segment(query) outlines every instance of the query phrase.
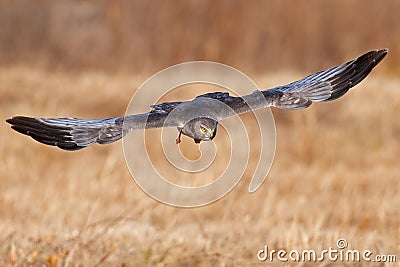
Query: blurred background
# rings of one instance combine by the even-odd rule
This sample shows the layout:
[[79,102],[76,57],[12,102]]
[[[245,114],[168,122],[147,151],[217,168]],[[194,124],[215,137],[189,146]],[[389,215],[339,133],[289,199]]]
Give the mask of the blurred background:
[[296,70],[314,70],[335,61],[339,61],[374,48],[390,47],[392,55],[384,67],[395,72],[400,56],[400,35],[397,17],[400,6],[400,2],[395,0],[375,1],[371,0],[361,1],[288,1],[253,1],[249,2],[237,1],[130,1],[126,0],[110,1],[40,1],[18,0],[16,1],[1,1],[0,7],[0,59],[1,65],[28,64],[50,68],[73,70],[97,69],[114,71],[123,69],[132,72],[153,72],[177,63],[194,60],[206,60],[222,62],[240,69],[261,72],[288,68]]
[[[246,266],[259,264],[255,253],[266,245],[273,249],[314,249],[318,251],[335,246],[337,238],[346,238],[351,249],[368,249],[377,254],[397,254],[400,250],[400,171],[398,163],[400,156],[400,122],[396,116],[400,111],[400,25],[399,20],[400,0],[273,1],[127,1],[86,1],[14,0],[0,2],[0,156],[0,265],[95,266]],[[67,152],[40,144],[11,130],[4,120],[15,115],[93,118],[119,116],[123,114],[135,90],[151,75],[171,65],[187,61],[206,60],[224,63],[243,71],[263,89],[291,82],[316,71],[346,62],[371,49],[390,48],[389,54],[361,84],[337,101],[312,105],[309,109],[294,111],[273,110],[277,128],[277,148],[271,172],[263,186],[254,194],[247,194],[247,188],[259,154],[257,142],[261,137],[251,113],[241,116],[248,128],[251,144],[250,163],[241,182],[229,195],[210,205],[196,209],[179,209],[163,205],[144,194],[133,181],[126,167],[121,142],[104,146],[98,145],[76,152]],[[218,160],[206,173],[193,176],[183,173],[173,175],[172,180],[188,185],[208,182],[222,172],[229,158],[229,139],[222,130],[215,140],[219,154]],[[163,157],[157,129],[148,132],[155,141],[147,145],[155,163],[163,173],[172,174]],[[190,90],[181,89],[163,97],[164,101],[188,99],[215,88],[203,86],[196,91],[193,85]],[[183,155],[195,160],[200,154],[192,140],[184,138],[181,145]]]

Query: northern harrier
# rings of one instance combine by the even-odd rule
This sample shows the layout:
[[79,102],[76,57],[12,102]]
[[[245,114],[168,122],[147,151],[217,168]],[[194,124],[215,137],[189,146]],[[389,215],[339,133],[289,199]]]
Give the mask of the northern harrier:
[[[76,150],[84,148],[94,143],[107,144],[121,139],[127,132],[149,128],[172,127],[177,127],[179,132],[176,142],[179,144],[181,133],[194,139],[196,143],[211,140],[215,137],[218,121],[237,114],[248,112],[254,109],[272,106],[281,109],[301,109],[306,108],[314,102],[321,102],[334,100],[342,96],[351,88],[361,82],[386,55],[389,49],[371,51],[355,59],[341,65],[311,75],[290,84],[266,90],[260,91],[241,97],[235,97],[223,92],[217,92],[200,95],[191,100],[180,102],[167,102],[151,106],[152,110],[148,113],[138,114],[121,117],[90,120],[71,118],[34,118],[22,116],[16,116],[6,121],[11,124],[11,128],[44,144],[55,146],[67,150]],[[188,110],[196,111],[207,110],[206,113],[199,112],[195,118],[191,119],[186,116]],[[221,105],[227,107],[221,109]]]

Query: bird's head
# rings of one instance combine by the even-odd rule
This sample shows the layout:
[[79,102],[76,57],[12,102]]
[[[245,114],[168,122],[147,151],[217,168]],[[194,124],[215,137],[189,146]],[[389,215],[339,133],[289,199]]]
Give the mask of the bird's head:
[[186,135],[196,140],[201,141],[209,141],[213,139],[215,137],[217,129],[218,122],[215,120],[205,117],[200,117],[191,120],[184,125],[182,129],[182,134]]

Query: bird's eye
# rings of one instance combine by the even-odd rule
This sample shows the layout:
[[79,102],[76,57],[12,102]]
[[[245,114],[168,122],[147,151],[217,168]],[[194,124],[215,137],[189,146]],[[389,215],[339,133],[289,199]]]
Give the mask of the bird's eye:
[[206,128],[202,127],[201,126],[201,131],[205,133],[207,131]]

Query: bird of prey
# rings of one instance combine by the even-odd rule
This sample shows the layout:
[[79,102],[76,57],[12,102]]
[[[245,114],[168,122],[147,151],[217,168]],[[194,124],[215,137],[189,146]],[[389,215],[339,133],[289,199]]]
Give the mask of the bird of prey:
[[[309,107],[313,102],[322,102],[334,100],[342,96],[351,88],[361,82],[386,55],[389,49],[381,49],[368,52],[351,61],[324,71],[321,71],[289,84],[261,91],[256,91],[248,95],[237,97],[232,96],[225,92],[216,92],[200,95],[193,99],[181,102],[167,102],[151,106],[152,110],[147,113],[138,114],[120,117],[89,120],[73,118],[36,118],[21,116],[16,116],[6,120],[14,130],[29,136],[44,144],[58,147],[65,150],[79,150],[95,143],[106,144],[119,140],[129,131],[141,130],[150,128],[171,127],[177,127],[179,134],[176,143],[180,142],[181,134],[191,137],[197,144],[201,141],[210,141],[216,136],[216,132],[219,121],[231,116],[270,106],[282,109],[301,109]],[[188,110],[196,113],[194,117],[187,117]],[[228,107],[221,109],[221,105]]]

